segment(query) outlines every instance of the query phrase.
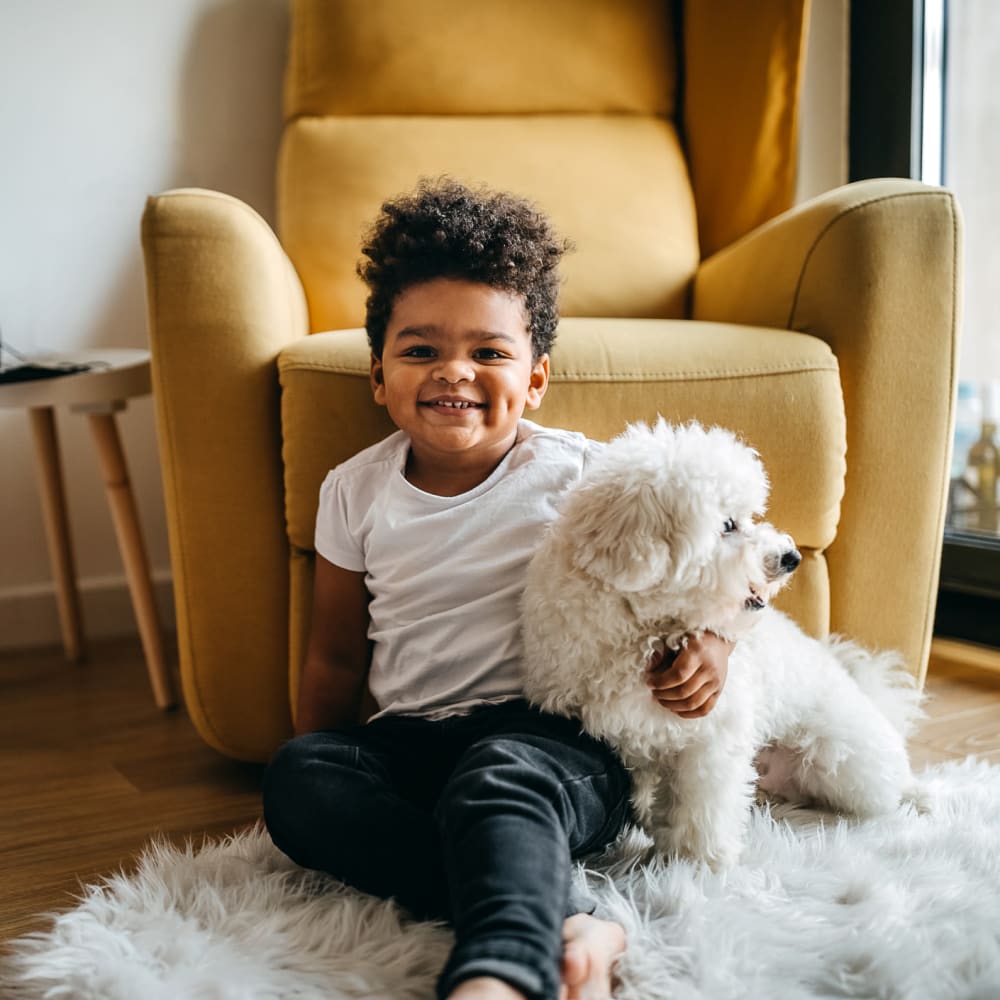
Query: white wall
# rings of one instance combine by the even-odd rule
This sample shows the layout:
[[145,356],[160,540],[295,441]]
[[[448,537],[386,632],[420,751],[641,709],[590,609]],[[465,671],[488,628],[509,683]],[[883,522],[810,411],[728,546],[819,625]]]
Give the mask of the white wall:
[[[188,185],[218,188],[243,198],[273,222],[273,175],[280,125],[280,97],[287,33],[286,0],[3,0],[0,21],[0,316],[4,338],[24,352],[99,347],[147,346],[139,222],[146,195],[168,188]],[[22,411],[0,411],[0,648],[59,639],[27,420]],[[62,411],[57,415],[75,551],[88,635],[129,631],[134,627],[113,532],[85,419]],[[134,400],[119,420],[151,563],[169,620],[169,562],[151,399]]]
[[800,122],[800,157],[795,200],[801,202],[847,182],[848,172],[848,110],[849,0],[812,0]]
[[[24,352],[97,347],[138,347],[147,345],[139,222],[146,195],[172,187],[194,185],[222,190],[246,200],[273,223],[273,176],[280,126],[280,97],[287,31],[286,0],[4,0],[0,16],[0,316],[4,337]],[[21,412],[0,411],[0,648],[59,640],[27,421]],[[111,523],[85,422],[69,413],[58,414],[76,558],[88,635],[128,632],[134,627]],[[802,198],[843,182],[845,157],[846,0],[814,0],[799,192]],[[118,418],[165,618],[170,621],[169,560],[151,400],[140,399]]]
[[968,0],[948,6],[948,57],[945,118],[945,184],[955,192],[964,211],[964,299],[960,370],[961,379],[976,382],[1000,380],[1000,322],[996,305],[1000,268],[1000,242],[996,239],[1000,223],[1000,195],[997,182],[1000,165],[1000,6],[993,0]]

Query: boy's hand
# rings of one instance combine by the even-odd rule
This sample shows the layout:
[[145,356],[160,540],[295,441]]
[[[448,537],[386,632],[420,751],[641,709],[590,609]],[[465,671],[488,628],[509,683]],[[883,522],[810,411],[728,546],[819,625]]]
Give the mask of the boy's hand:
[[721,638],[713,633],[689,636],[685,647],[676,652],[668,649],[664,652],[654,651],[648,660],[647,683],[652,690],[653,696],[660,704],[681,718],[692,719],[705,716],[714,708],[724,687],[728,671],[728,660],[735,643]]

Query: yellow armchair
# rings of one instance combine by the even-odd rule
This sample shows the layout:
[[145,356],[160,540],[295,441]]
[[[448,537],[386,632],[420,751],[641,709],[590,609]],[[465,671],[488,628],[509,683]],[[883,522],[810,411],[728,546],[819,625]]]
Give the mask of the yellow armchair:
[[419,176],[445,173],[534,197],[579,249],[568,259],[552,385],[537,419],[607,439],[633,419],[696,419],[732,426],[760,451],[772,475],[772,519],[795,536],[806,558],[783,604],[813,634],[841,631],[873,645],[899,648],[920,678],[928,655],[945,500],[957,337],[960,225],[954,198],[946,191],[899,179],[857,183],[790,210],[805,10],[802,0],[749,5],[739,0],[547,0],[429,0],[416,6],[404,0],[295,0],[285,100],[286,122],[278,170],[279,238],[249,207],[221,193],[177,189],[149,199],[143,220],[154,387],[165,482],[184,694],[192,719],[207,742],[235,758],[264,759],[289,733],[309,608],[313,531],[319,483],[328,469],[392,429],[370,397],[362,286],[354,272],[361,232],[384,198],[412,189]]

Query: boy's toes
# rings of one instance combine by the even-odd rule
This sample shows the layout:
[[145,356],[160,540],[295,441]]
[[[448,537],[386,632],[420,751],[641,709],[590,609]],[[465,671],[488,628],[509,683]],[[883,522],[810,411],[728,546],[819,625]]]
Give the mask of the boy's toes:
[[588,914],[578,914],[567,919],[564,925],[563,936],[564,944],[560,1000],[607,1000],[611,996],[613,963],[625,949],[626,940],[623,928],[617,923],[598,919]]

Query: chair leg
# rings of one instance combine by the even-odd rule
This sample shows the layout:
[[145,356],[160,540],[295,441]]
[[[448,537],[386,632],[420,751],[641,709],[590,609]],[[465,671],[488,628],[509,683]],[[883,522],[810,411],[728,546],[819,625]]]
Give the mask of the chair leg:
[[112,412],[90,412],[88,417],[97,447],[108,500],[132,599],[156,704],[163,709],[174,707],[176,701],[163,646],[162,631],[152,589],[147,556],[142,539],[136,508],[117,426]]
[[59,446],[53,407],[36,407],[30,409],[30,418],[36,458],[47,541],[56,587],[57,603],[65,654],[70,661],[80,661],[84,656],[82,620],[60,463]]

